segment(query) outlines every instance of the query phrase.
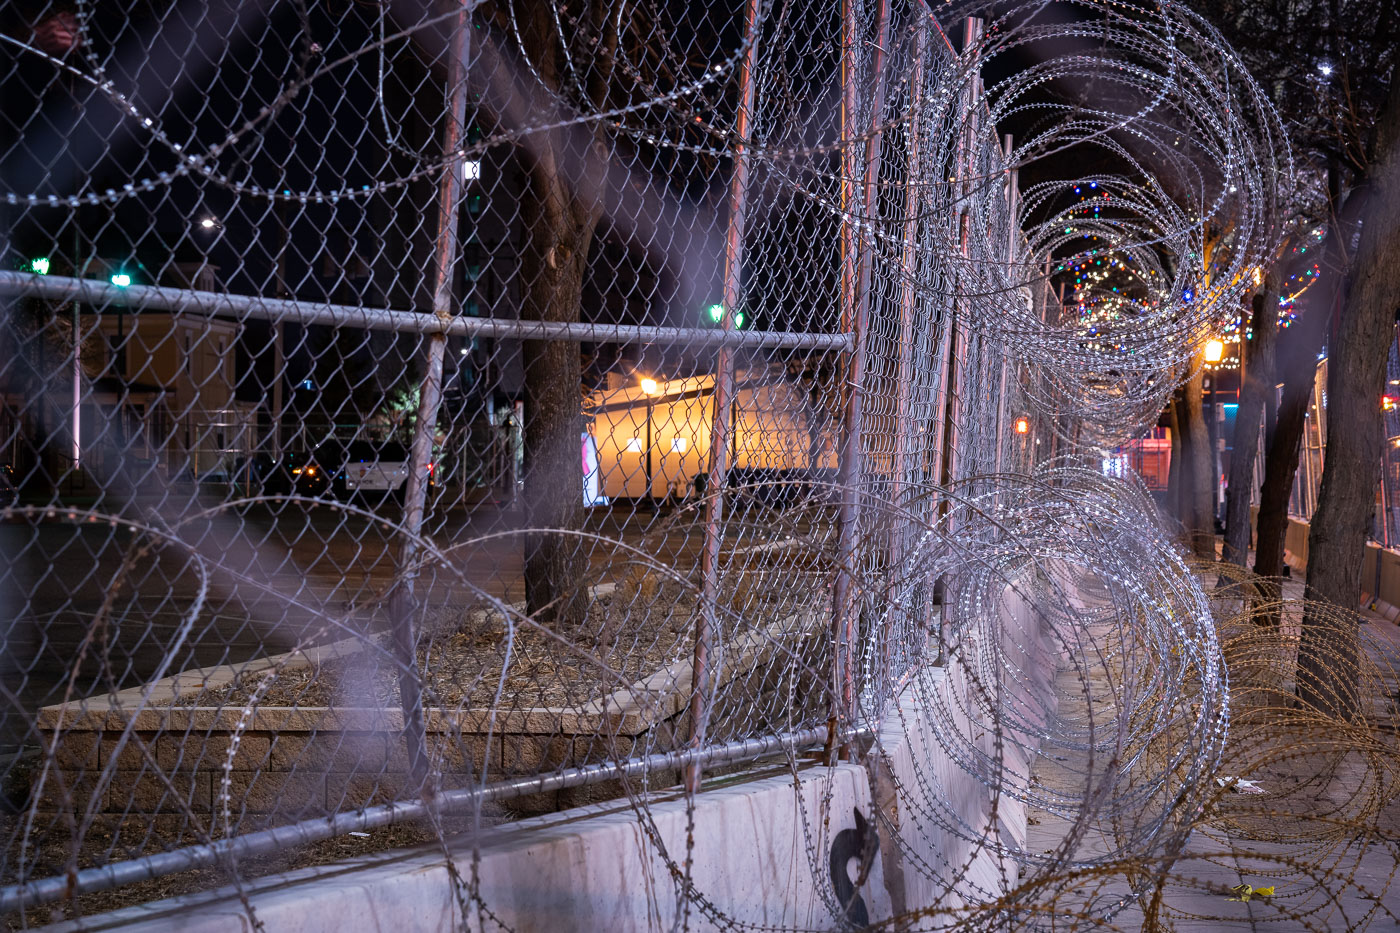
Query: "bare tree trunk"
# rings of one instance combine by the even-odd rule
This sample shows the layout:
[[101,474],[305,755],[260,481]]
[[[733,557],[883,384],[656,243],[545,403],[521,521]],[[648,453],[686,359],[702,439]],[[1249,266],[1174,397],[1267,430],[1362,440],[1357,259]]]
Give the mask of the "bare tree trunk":
[[[528,612],[540,617],[578,625],[586,608],[585,587],[586,557],[579,537],[567,533],[581,527],[582,489],[580,466],[582,364],[578,344],[562,341],[525,341],[522,348],[525,373],[524,450],[525,472],[524,494],[526,527],[551,530],[530,533],[525,540],[524,577]],[[527,317],[545,321],[577,321],[585,266],[593,227],[565,222],[553,226],[526,211],[526,228],[532,231],[530,245],[522,259],[523,280],[530,283],[526,303]]]
[[[1226,529],[1222,559],[1245,568],[1251,539],[1250,510],[1253,488],[1254,467],[1259,446],[1259,430],[1268,396],[1275,391],[1275,348],[1277,341],[1277,310],[1282,274],[1280,264],[1275,263],[1268,271],[1262,290],[1254,295],[1251,317],[1252,341],[1246,341],[1245,377],[1236,417],[1226,498]],[[1285,247],[1281,252],[1285,255],[1290,251]]]
[[[1333,288],[1324,292],[1310,292],[1298,321],[1281,340],[1276,363],[1276,372],[1283,377],[1284,387],[1272,430],[1266,433],[1265,473],[1260,493],[1260,506],[1257,520],[1255,573],[1267,577],[1279,577],[1284,571],[1284,545],[1288,524],[1288,506],[1300,457],[1300,445],[1315,381],[1317,357],[1324,337],[1332,306]],[[1326,280],[1331,286],[1341,274],[1338,268]],[[1341,236],[1341,232],[1333,231],[1328,236]]]
[[[522,342],[524,371],[524,493],[526,526],[538,530],[527,535],[524,544],[524,579],[528,611],[541,619],[576,625],[582,622],[587,604],[587,553],[575,532],[582,525],[582,477],[579,458],[582,423],[582,366],[579,346],[572,342],[535,340]],[[601,129],[585,131],[566,126],[532,133],[525,143],[529,180],[520,203],[521,226],[528,234],[521,254],[522,318],[552,322],[578,322],[590,248],[602,211],[608,155]],[[595,105],[606,97],[618,38],[603,4],[592,4],[586,14],[596,30],[576,35],[583,48],[573,50],[573,60],[588,62],[584,72],[588,96]],[[549,4],[528,2],[517,9],[523,43],[542,79],[561,88],[559,39]]]
[[[1329,167],[1329,192],[1333,206],[1341,204],[1333,219],[1323,249],[1324,277],[1302,295],[1297,323],[1286,330],[1280,339],[1275,360],[1275,386],[1281,380],[1284,385],[1281,399],[1274,403],[1274,392],[1269,393],[1273,416],[1266,428],[1264,471],[1256,529],[1256,551],[1255,574],[1274,579],[1284,574],[1284,547],[1288,523],[1288,508],[1301,451],[1300,446],[1313,393],[1317,360],[1340,289],[1339,285],[1346,268],[1349,243],[1362,200],[1359,196],[1348,197],[1342,205],[1340,166]],[[1262,622],[1277,622],[1277,617],[1261,618]]]
[[1215,559],[1214,534],[1213,486],[1214,474],[1208,429],[1204,419],[1203,400],[1204,370],[1198,357],[1196,371],[1183,387],[1182,404],[1177,417],[1185,423],[1186,441],[1185,459],[1190,463],[1184,479],[1190,478],[1180,489],[1186,526],[1192,552],[1195,556],[1207,559]]
[[1359,600],[1361,567],[1383,441],[1380,401],[1385,389],[1385,369],[1400,301],[1400,142],[1400,84],[1393,82],[1379,126],[1376,151],[1369,177],[1371,189],[1343,312],[1330,353],[1328,426],[1324,473],[1309,536],[1308,604],[1305,610],[1296,689],[1301,700],[1349,718],[1359,709],[1356,624],[1328,624],[1324,602],[1352,609]]

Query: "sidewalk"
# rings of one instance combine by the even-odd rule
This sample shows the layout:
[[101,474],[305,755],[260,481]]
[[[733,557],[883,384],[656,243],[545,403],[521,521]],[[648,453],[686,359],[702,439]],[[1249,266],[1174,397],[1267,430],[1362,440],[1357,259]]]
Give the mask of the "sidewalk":
[[[1374,698],[1372,720],[1361,750],[1330,750],[1310,755],[1327,730],[1299,731],[1309,745],[1294,755],[1287,711],[1280,713],[1280,737],[1255,773],[1215,776],[1257,780],[1261,795],[1226,792],[1196,821],[1163,889],[1158,929],[1203,933],[1207,931],[1390,930],[1400,929],[1400,884],[1393,883],[1400,861],[1400,801],[1395,792],[1400,776],[1400,752],[1396,746],[1397,667],[1400,663],[1400,628],[1373,613],[1365,613],[1362,642],[1382,673],[1383,697]],[[1132,891],[1150,894],[1155,885],[1149,875],[1162,865],[1127,859],[1108,869],[1071,879],[1056,879],[1032,899],[1043,912],[1033,925],[1036,929],[1065,930],[1107,925],[1120,930],[1146,929],[1143,906]],[[1078,864],[1091,863],[1121,848],[1139,851],[1118,841],[1152,818],[1152,799],[1141,812],[1092,815],[1080,840],[1070,840],[1073,822],[1039,809],[1030,810],[1026,852],[1047,857],[1066,845]],[[1063,660],[1055,682],[1061,721],[1085,721],[1091,712],[1099,722],[1116,711],[1116,687],[1125,658],[1112,656],[1089,667],[1087,685],[1078,669]],[[1032,782],[1055,788],[1092,788],[1102,781],[1107,762],[1085,750],[1059,748],[1053,758],[1042,755],[1033,770]],[[1316,816],[1319,812],[1346,811],[1350,807],[1367,814],[1361,830]],[[1239,901],[1231,889],[1241,884],[1274,888],[1274,895]],[[1284,582],[1283,598],[1301,602],[1304,584],[1296,578]],[[1255,743],[1262,732],[1257,707],[1249,725],[1239,728]],[[1297,623],[1285,623],[1280,646],[1296,645]],[[1375,817],[1366,803],[1380,800]]]

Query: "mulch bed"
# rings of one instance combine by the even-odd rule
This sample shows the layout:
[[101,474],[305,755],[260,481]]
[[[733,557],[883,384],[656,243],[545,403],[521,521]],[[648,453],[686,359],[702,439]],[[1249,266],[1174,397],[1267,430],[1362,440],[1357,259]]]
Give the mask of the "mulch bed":
[[[505,616],[494,608],[475,607],[465,610],[441,610],[430,621],[426,637],[420,638],[416,657],[428,705],[448,709],[500,707],[507,708],[576,707],[642,679],[693,652],[694,595],[678,585],[622,589],[591,600],[583,625],[545,630],[518,622],[508,633]],[[226,685],[183,694],[174,705],[206,707],[246,706],[253,702],[266,707],[398,708],[400,665],[388,654],[388,637],[378,637],[374,648],[312,665],[253,672]]]

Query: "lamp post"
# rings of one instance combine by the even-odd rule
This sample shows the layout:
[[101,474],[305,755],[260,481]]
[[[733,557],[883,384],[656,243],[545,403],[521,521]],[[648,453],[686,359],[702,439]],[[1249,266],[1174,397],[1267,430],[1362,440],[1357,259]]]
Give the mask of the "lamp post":
[[660,391],[657,381],[651,378],[643,378],[640,382],[640,387],[646,398],[645,455],[646,497],[653,500],[653,456],[652,452],[653,440],[652,425],[654,398]]
[[1203,358],[1208,369],[1214,367],[1210,375],[1208,403],[1210,408],[1209,435],[1210,440],[1213,522],[1218,515],[1220,506],[1219,459],[1219,435],[1218,412],[1216,397],[1216,383],[1218,378],[1219,366],[1224,356],[1224,342],[1217,338],[1210,338],[1203,348]]

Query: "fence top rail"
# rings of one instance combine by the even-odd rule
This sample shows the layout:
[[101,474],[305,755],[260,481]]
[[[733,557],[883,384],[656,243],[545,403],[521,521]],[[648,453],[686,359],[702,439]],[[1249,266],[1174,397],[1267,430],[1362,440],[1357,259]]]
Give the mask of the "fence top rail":
[[575,322],[551,322],[458,316],[445,321],[432,313],[343,305],[324,302],[218,293],[171,287],[138,285],[118,286],[97,280],[0,270],[0,296],[30,297],[143,310],[153,310],[226,318],[251,319],[360,328],[424,334],[444,333],[450,336],[639,344],[678,344],[783,349],[850,350],[852,337],[847,333],[723,330],[715,328]]

